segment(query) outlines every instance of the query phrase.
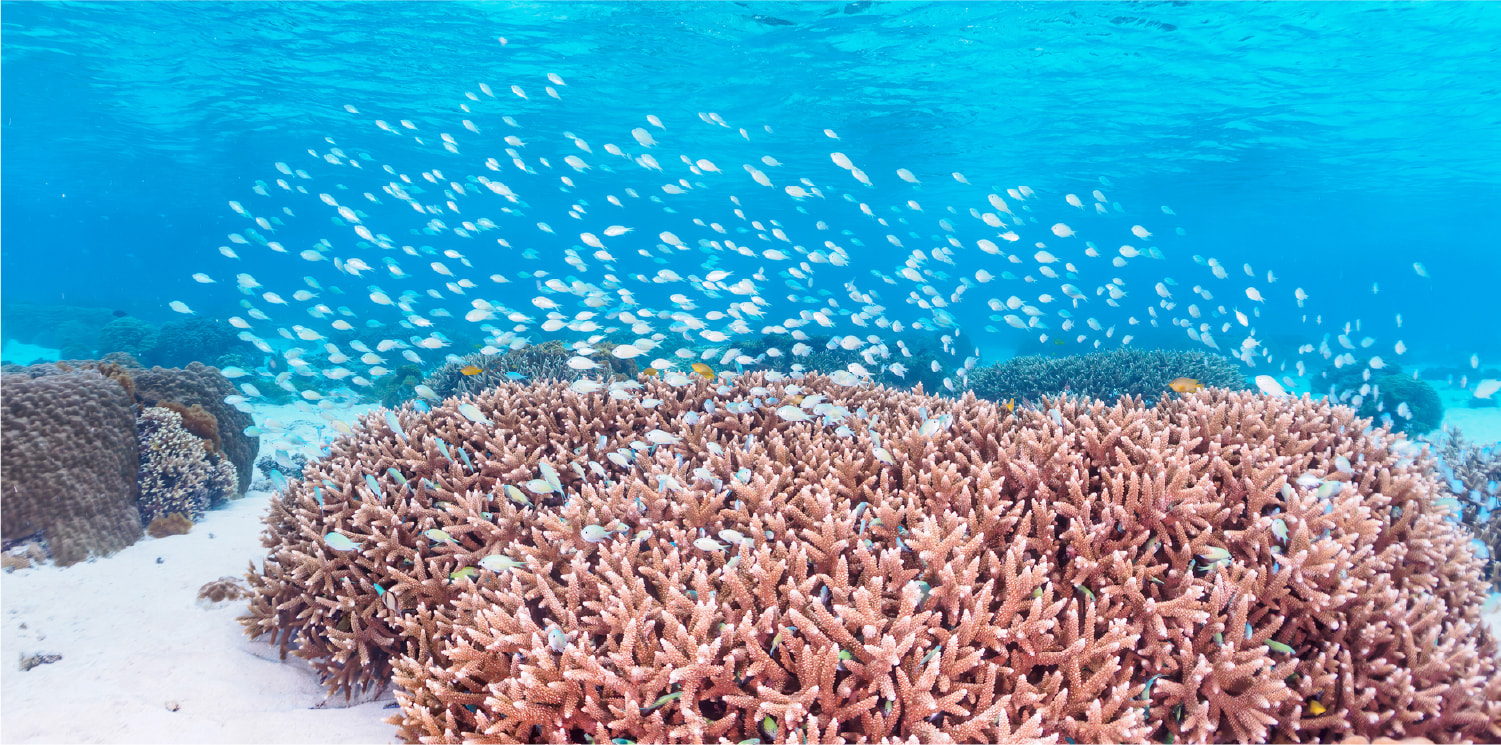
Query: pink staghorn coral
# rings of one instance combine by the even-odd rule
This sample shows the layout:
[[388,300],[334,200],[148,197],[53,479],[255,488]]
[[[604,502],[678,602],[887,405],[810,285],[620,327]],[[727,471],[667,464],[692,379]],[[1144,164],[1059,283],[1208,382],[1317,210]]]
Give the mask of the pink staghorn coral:
[[[1323,403],[1210,390],[1147,406],[1062,400],[1013,414],[970,397],[958,402],[880,388],[846,388],[813,376],[789,386],[750,375],[731,385],[646,383],[657,408],[557,386],[506,386],[401,420],[402,435],[374,416],[272,505],[264,570],[253,573],[249,629],[314,662],[336,693],[382,684],[395,672],[402,736],[414,741],[743,740],[852,740],[1301,741],[1390,736],[1446,740],[1501,737],[1501,689],[1495,640],[1478,622],[1483,586],[1472,549],[1432,504],[1436,488],[1423,463],[1396,455],[1392,436]],[[343,552],[322,537],[334,531],[357,545]],[[843,421],[804,421],[789,405]]]

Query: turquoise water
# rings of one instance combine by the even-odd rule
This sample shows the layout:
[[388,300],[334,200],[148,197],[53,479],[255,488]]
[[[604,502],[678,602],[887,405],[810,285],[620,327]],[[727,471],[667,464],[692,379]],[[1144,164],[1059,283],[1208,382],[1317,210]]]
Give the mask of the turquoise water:
[[[482,457],[411,410],[445,406],[420,380],[464,383],[456,367],[550,341],[569,344],[575,390],[661,406],[594,366],[657,368],[674,389],[704,360],[721,373],[830,359],[823,350],[842,347],[838,386],[896,376],[947,396],[969,389],[970,371],[1022,355],[1158,349],[1222,354],[1229,386],[1325,394],[1329,367],[1343,378],[1340,400],[1399,428],[1412,415],[1365,384],[1430,393],[1481,447],[1466,457],[1494,464],[1501,428],[1493,396],[1501,384],[1497,294],[1501,253],[1501,3],[915,3],[893,2],[540,3],[0,2],[0,362],[94,358],[128,348],[146,365],[214,364],[231,378],[205,399],[242,432],[253,499],[286,501],[340,433],[400,432],[408,447],[432,440],[455,472]],[[160,703],[168,703],[177,737],[271,732],[321,741],[372,739],[305,716],[316,696],[221,664],[228,615],[185,617],[174,604],[189,584],[268,563],[258,513],[214,509],[189,535],[146,540],[90,567],[28,570],[7,581],[7,633],[26,631],[22,660],[98,666],[100,684],[81,691],[68,667],[43,668],[7,691],[8,739],[162,738]],[[1494,527],[1498,477],[1437,447],[1441,504],[1476,506],[1465,521]],[[385,466],[313,490],[388,495],[429,489],[427,475]],[[894,464],[864,407],[824,418],[833,438],[868,434],[872,463]],[[602,459],[622,469],[679,436],[652,429]],[[50,534],[5,535],[7,571],[25,554],[42,564]],[[303,537],[342,554],[355,546],[333,515]],[[49,462],[10,443],[59,443],[50,424],[7,438],[7,457]],[[688,408],[683,425],[753,407],[725,396]],[[1334,460],[1322,467],[1316,491],[1370,463]],[[953,423],[922,406],[910,430],[924,438]],[[799,392],[777,417],[804,422],[820,404]],[[114,495],[133,513],[150,461]],[[381,606],[401,616],[395,585],[373,584]],[[529,480],[536,507],[564,488]],[[468,402],[452,407],[474,424],[491,421]],[[1500,554],[1494,531],[1475,550],[1488,560]],[[47,603],[94,618],[42,615]],[[1144,701],[1160,676],[1141,668]],[[411,540],[455,541],[439,527]],[[53,701],[75,701],[70,716],[53,716]],[[683,489],[656,468],[658,491]],[[752,389],[754,408],[782,402]],[[740,439],[751,460],[768,450]],[[110,728],[138,717],[146,729]]]
[[[1021,351],[1080,351],[1121,345],[1203,348],[1168,321],[1196,303],[1227,354],[1252,332],[1272,356],[1255,370],[1287,377],[1298,346],[1341,333],[1373,339],[1370,351],[1464,374],[1501,356],[1492,292],[1501,273],[1501,138],[1499,7],[1493,4],[727,3],[364,4],[7,3],[4,7],[3,290],[5,300],[114,308],[157,324],[183,319],[167,305],[179,300],[201,317],[244,315],[247,300],[268,314],[252,331],[282,353],[289,345],[275,330],[302,324],[337,342],[339,335],[304,310],[320,301],[414,339],[395,309],[368,300],[369,289],[423,294],[418,316],[446,307],[459,317],[481,296],[533,318],[523,337],[541,341],[537,283],[517,276],[540,270],[598,285],[612,271],[646,308],[676,313],[668,297],[687,286],[634,281],[665,266],[702,276],[707,261],[742,278],[764,266],[766,315],[752,330],[836,299],[849,311],[848,280],[907,328],[924,324],[957,336],[955,364],[978,348],[987,362]],[[816,249],[831,236],[849,253],[849,267],[814,264],[809,281],[775,274],[796,264],[693,246],[700,239],[734,239],[755,249]],[[419,175],[435,169],[452,182],[492,175],[520,195],[522,204],[472,192],[454,214]],[[477,288],[459,296],[402,244],[462,252]],[[447,228],[421,235],[424,218],[380,189],[393,180],[381,164],[419,180]],[[424,366],[484,344],[487,332],[462,320],[437,318],[433,329],[453,345],[422,353]],[[359,209],[373,232],[390,236],[391,249],[366,248],[317,193]],[[227,239],[254,225],[227,205],[284,221],[265,236],[289,249],[283,254]],[[1047,327],[1011,328],[985,301],[1015,296],[1041,311]],[[905,301],[926,284],[946,300],[964,281],[975,286],[948,307],[957,329]],[[999,232],[968,215],[970,207],[1004,217],[1021,238],[996,257],[975,248]],[[328,259],[363,256],[375,270],[356,278],[297,256],[323,239]],[[616,262],[596,261],[578,236],[614,223],[636,231],[606,243]],[[309,173],[304,195],[275,187],[277,161]],[[789,243],[732,230],[775,218],[788,227]],[[533,175],[517,170],[504,153],[504,136],[520,136]],[[660,160],[662,173],[603,152],[605,142]],[[1058,280],[1037,274],[1036,242],[1061,259]],[[913,249],[929,252],[917,283],[897,274]],[[500,227],[466,239],[451,228],[482,216]],[[329,290],[309,303],[291,300],[307,275]],[[807,177],[824,196],[793,200],[782,188]],[[1100,289],[1118,277],[1127,293],[1117,308],[1104,305]],[[676,233],[694,250],[659,252],[654,235]],[[1162,252],[1110,266],[1121,244]],[[871,177],[867,188],[829,158],[836,151]],[[950,234],[960,242],[949,266],[930,257]],[[711,160],[723,173],[692,174],[679,156]],[[1015,270],[1018,281],[975,282],[979,270]],[[1058,287],[1068,280],[1090,299],[1072,309]],[[1231,278],[1218,281],[1194,256],[1218,259]],[[1176,308],[1165,310],[1153,286],[1167,277]],[[579,272],[559,260],[573,246],[590,266]],[[252,296],[235,291],[238,272],[262,284]],[[643,149],[629,132],[646,127],[659,145]],[[862,201],[893,224],[883,228],[855,208]],[[759,186],[742,165],[758,165],[775,184]],[[379,260],[393,258],[410,278],[392,279]],[[1002,196],[1019,219],[988,206],[990,193]],[[3,333],[24,342],[37,333],[21,323]],[[559,161],[573,153],[592,168],[580,174]],[[682,177],[692,184],[682,196],[659,190]],[[559,100],[546,96],[547,74],[560,76]],[[694,217],[727,226],[728,236],[692,224]],[[839,333],[881,332],[854,327],[834,311]],[[1078,237],[1055,237],[1048,226],[1069,223]],[[1075,328],[1063,331],[1057,309],[1073,310]],[[444,152],[439,133],[454,135],[459,153]],[[1020,200],[1006,194],[1024,185],[1037,196]],[[1097,188],[1108,214],[1093,213]],[[580,152],[564,131],[592,146]],[[322,160],[336,146],[349,157]],[[749,219],[733,216],[737,196]]]

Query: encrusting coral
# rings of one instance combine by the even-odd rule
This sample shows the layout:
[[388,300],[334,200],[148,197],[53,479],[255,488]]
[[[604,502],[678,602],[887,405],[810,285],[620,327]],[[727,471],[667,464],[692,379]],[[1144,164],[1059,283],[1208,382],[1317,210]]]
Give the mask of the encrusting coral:
[[189,533],[194,525],[194,521],[186,515],[180,512],[173,512],[159,515],[152,519],[146,529],[147,534],[154,538],[162,538],[175,535],[183,535]]
[[273,501],[264,539],[270,554],[252,584],[247,631],[311,661],[336,694],[397,682],[400,734],[411,741],[781,741],[842,742],[895,738],[928,741],[1318,741],[1354,736],[1501,739],[1501,693],[1496,640],[1479,621],[1485,587],[1469,539],[1444,519],[1427,459],[1417,447],[1323,402],[1211,390],[1145,404],[1059,399],[1011,412],[968,395],[956,401],[878,387],[842,387],[818,375],[791,382],[755,374],[726,383],[648,381],[638,395],[662,400],[656,407],[565,387],[507,385],[424,412],[375,413]]

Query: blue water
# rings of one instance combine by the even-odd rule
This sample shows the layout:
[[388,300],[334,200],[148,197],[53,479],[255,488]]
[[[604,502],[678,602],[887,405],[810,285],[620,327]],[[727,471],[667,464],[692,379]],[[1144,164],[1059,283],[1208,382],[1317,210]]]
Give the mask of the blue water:
[[[444,285],[426,266],[441,259],[480,289],[417,304],[462,313],[479,296],[544,319],[520,270],[598,283],[607,270],[575,236],[619,223],[637,231],[606,243],[618,259],[612,268],[641,303],[661,309],[686,286],[634,282],[665,267],[699,275],[709,254],[691,251],[663,265],[635,253],[663,229],[693,241],[730,238],[759,251],[790,244],[693,226],[693,217],[734,227],[733,194],[751,219],[783,221],[794,242],[813,250],[830,237],[850,251],[851,267],[816,265],[813,291],[790,291],[774,273],[793,264],[720,252],[717,265],[744,277],[765,266],[766,325],[834,300],[857,310],[843,285],[851,279],[908,327],[933,315],[904,301],[921,286],[895,275],[912,250],[944,245],[938,217],[956,224],[956,266],[926,261],[949,279],[926,278],[944,298],[978,269],[1032,274],[1039,283],[1000,280],[976,286],[948,308],[959,324],[961,356],[979,346],[989,360],[1038,346],[1037,335],[989,319],[988,297],[1034,299],[1071,280],[1089,296],[1076,318],[1096,317],[1115,334],[1050,331],[1076,349],[1133,345],[1201,348],[1165,318],[1180,315],[1200,283],[1228,310],[1261,311],[1250,323],[1276,353],[1256,371],[1277,372],[1295,348],[1356,323],[1386,357],[1400,338],[1410,361],[1464,368],[1501,359],[1494,292],[1501,275],[1501,6],[1493,3],[1006,3],[7,3],[3,4],[0,277],[4,301],[103,306],[159,323],[182,319],[167,303],[180,300],[204,317],[243,315],[246,298],[273,317],[255,332],[284,349],[274,329],[300,323],[338,338],[290,297],[307,275],[346,294],[319,298],[415,339],[392,308],[371,303],[368,284],[394,296]],[[428,219],[385,193],[385,163],[430,188],[422,201],[442,207],[441,190],[418,175],[435,168],[449,180],[488,175],[521,193],[520,217],[500,214],[509,203],[483,190],[440,218],[450,227],[488,215],[502,226],[474,237],[411,234]],[[975,250],[975,240],[998,233],[966,214],[992,192],[1035,219],[1014,247],[1020,266]],[[316,195],[322,192],[366,213],[365,224],[399,244],[458,250],[474,264],[365,247]],[[286,220],[272,235],[289,253],[238,245],[239,261],[216,251],[251,224],[227,205]],[[297,257],[322,237],[334,243],[330,256],[362,256],[376,270],[356,279]],[[434,326],[456,346],[422,354],[429,364],[482,342],[475,326],[454,317]],[[1075,280],[1036,278],[1035,241],[1081,270]],[[233,276],[243,271],[286,298],[287,307],[235,292]],[[309,172],[306,196],[276,188],[276,161]],[[1120,244],[1158,247],[1166,257],[1109,266]],[[658,157],[660,174],[601,151],[605,142]],[[841,197],[845,193],[909,224],[883,230]],[[536,176],[512,168],[500,137],[519,135]],[[1106,307],[1095,289],[1119,276],[1129,291],[1120,308]],[[320,159],[333,148],[372,156],[360,170]],[[868,189],[829,160],[843,152],[876,183]],[[794,201],[782,189],[805,176],[825,195]],[[1152,284],[1171,276],[1177,311],[1162,311]],[[1211,319],[1222,351],[1234,351],[1246,330],[1217,331],[1225,316]],[[712,160],[723,173],[690,174],[678,155]],[[560,162],[567,153],[615,170],[577,173]],[[590,268],[580,273],[559,260],[565,247],[577,246]],[[617,209],[603,198],[630,185],[644,196]],[[1217,281],[1192,256],[1217,257],[1231,277]],[[776,188],[759,187],[741,166],[751,162],[770,175]],[[649,151],[631,140],[632,128],[646,127],[660,143]],[[375,128],[375,119],[415,123],[400,136]],[[392,279],[378,260],[395,257],[412,279]],[[680,178],[704,184],[678,196],[659,190]],[[550,72],[564,79],[559,101],[543,93]],[[1092,190],[1103,190],[1111,214],[1094,215]],[[1047,227],[1062,220],[1080,237],[1056,238]],[[1025,184],[1038,196],[1018,201],[1004,192]],[[438,133],[453,134],[460,153],[444,152]],[[574,148],[564,130],[592,144],[592,155]],[[1104,258],[1083,257],[1083,239],[1097,243]],[[1311,296],[1304,310],[1291,300],[1295,286]],[[1147,306],[1164,314],[1160,328],[1149,328]],[[1138,241],[1126,231],[1139,223],[1154,235]],[[1267,298],[1254,304],[1241,291],[1251,284]],[[839,333],[875,333],[840,320]],[[895,169],[910,169],[922,183],[900,181]],[[718,114],[729,126],[704,122],[699,112]],[[1078,193],[1087,213],[1062,202]],[[584,221],[566,214],[584,200]]]

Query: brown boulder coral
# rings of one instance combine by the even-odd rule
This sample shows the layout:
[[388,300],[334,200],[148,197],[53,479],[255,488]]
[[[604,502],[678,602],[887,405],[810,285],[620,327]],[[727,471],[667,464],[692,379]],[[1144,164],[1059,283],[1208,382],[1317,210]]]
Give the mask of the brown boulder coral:
[[4,486],[0,499],[4,539],[8,542],[39,533],[46,539],[52,558],[60,565],[70,565],[94,555],[108,555],[135,542],[142,536],[142,522],[136,506],[138,462],[134,402],[124,386],[97,371],[70,371],[47,366],[33,375],[8,373],[3,376],[3,411],[0,415],[0,481]]
[[1401,440],[1325,403],[1210,390],[1155,404],[1059,400],[1013,414],[969,396],[957,401],[880,388],[838,387],[825,378],[770,382],[756,374],[731,383],[648,381],[641,395],[663,401],[655,407],[561,386],[506,386],[422,414],[374,415],[272,504],[263,572],[253,572],[249,629],[312,661],[336,693],[380,685],[395,671],[404,738],[431,742],[768,740],[835,742],[888,738],[993,742],[1067,738],[1077,741],[1311,741],[1358,737],[1501,738],[1501,691],[1495,639],[1479,624],[1483,585],[1471,546],[1434,505],[1437,484]]

